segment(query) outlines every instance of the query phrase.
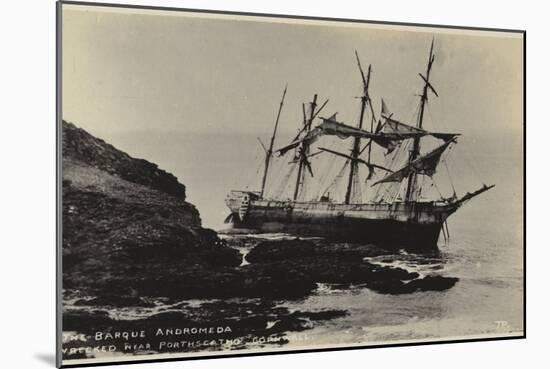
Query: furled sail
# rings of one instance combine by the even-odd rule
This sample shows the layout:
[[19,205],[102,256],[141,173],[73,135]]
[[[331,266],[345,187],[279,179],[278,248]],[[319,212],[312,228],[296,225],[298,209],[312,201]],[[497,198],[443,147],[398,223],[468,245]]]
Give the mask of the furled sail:
[[386,120],[379,132],[390,138],[397,140],[401,140],[409,138],[416,138],[425,136],[430,135],[434,137],[442,140],[447,141],[460,134],[455,133],[447,133],[431,132],[415,127],[406,124],[398,121],[387,115],[381,115]]
[[377,136],[377,134],[358,128],[347,125],[339,122],[335,120],[334,116],[328,119],[320,118],[323,119],[323,123],[316,127],[321,129],[323,134],[328,135],[334,135],[342,139],[345,139],[351,137],[369,138],[373,138]]
[[367,179],[371,179],[374,174],[374,169],[379,169],[383,170],[387,172],[392,172],[392,170],[376,164],[368,162],[360,158],[354,158],[348,155],[332,150],[325,148],[319,147],[319,150],[331,153],[337,156],[339,156],[345,158],[349,160],[355,160],[358,162],[363,164],[368,167],[369,173]]
[[276,151],[281,155],[283,155],[290,150],[294,149],[302,143],[310,145],[324,135],[334,135],[342,139],[345,139],[350,137],[373,138],[379,135],[364,130],[346,125],[335,120],[335,114],[330,118],[320,118],[324,121],[312,130],[301,139],[297,140],[282,148]]
[[447,141],[442,145],[428,153],[416,159],[401,169],[393,173],[374,183],[373,186],[377,184],[388,182],[400,182],[414,172],[414,173],[432,176],[435,172],[438,164],[443,153],[451,143],[456,142],[454,137]]
[[458,135],[453,133],[434,133],[410,126],[393,119],[389,116],[383,116],[385,123],[374,133],[336,121],[335,115],[329,118],[320,118],[324,121],[300,139],[296,139],[291,143],[275,151],[282,155],[304,143],[308,145],[312,144],[324,135],[333,135],[343,139],[351,137],[357,137],[371,139],[379,145],[387,149],[387,153],[393,152],[399,141],[412,138],[416,138],[430,135],[443,140],[448,140]]
[[375,133],[381,133],[380,137],[374,138],[373,141],[387,150],[386,155],[392,152],[397,146],[400,141],[412,138],[418,138],[430,135],[443,141],[447,141],[458,135],[454,133],[444,133],[430,132],[401,122],[397,120],[393,119],[384,100],[382,98],[381,103],[382,107],[381,112],[381,116],[384,120],[384,124],[381,124],[380,120]]
[[[377,133],[380,134],[373,138],[373,141],[387,150],[386,155],[391,153],[397,146],[400,141],[407,139],[424,137],[429,135],[442,140],[447,141],[459,135],[455,133],[443,133],[431,132],[402,123],[392,118],[384,112],[381,117],[386,120],[383,124],[377,128]],[[385,105],[383,109],[387,109]]]
[[374,142],[386,149],[386,155],[390,154],[396,148],[400,141],[411,138],[423,137],[429,134],[429,133],[421,129],[407,125],[391,118],[391,116],[386,115],[385,112],[386,108],[384,103],[382,116],[385,120],[384,124],[377,129],[377,133],[381,133],[381,137],[373,139]]

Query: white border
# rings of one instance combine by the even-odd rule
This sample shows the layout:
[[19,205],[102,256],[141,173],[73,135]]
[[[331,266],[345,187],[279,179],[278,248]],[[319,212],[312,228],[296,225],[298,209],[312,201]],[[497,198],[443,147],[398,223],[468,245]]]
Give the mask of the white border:
[[[126,0],[135,4],[267,13],[299,14],[324,17],[359,18],[390,21],[522,29],[527,29],[527,100],[528,180],[527,219],[528,309],[527,340],[519,340],[346,351],[306,354],[268,356],[120,366],[118,368],[174,368],[191,367],[195,369],[225,368],[230,369],[302,367],[328,368],[343,367],[399,367],[428,369],[480,367],[515,368],[546,361],[549,301],[547,295],[549,248],[546,222],[548,193],[546,175],[548,152],[546,140],[550,135],[548,120],[548,20],[545,2],[525,1],[494,1],[462,0],[453,2],[416,0],[360,1],[346,0],[330,1],[280,0],[254,1],[248,0],[138,1]],[[2,367],[52,368],[55,340],[55,249],[55,130],[55,25],[54,0],[20,0],[2,3],[0,30],[3,52],[0,61],[3,73],[0,86],[2,93],[0,157],[2,161],[1,200],[1,245],[4,253],[0,270],[2,282],[1,344],[2,350]]]

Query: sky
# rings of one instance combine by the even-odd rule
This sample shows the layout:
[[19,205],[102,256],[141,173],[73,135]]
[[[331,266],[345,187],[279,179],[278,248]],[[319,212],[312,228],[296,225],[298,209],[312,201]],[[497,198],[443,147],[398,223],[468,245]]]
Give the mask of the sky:
[[[375,111],[380,112],[380,98],[384,100],[396,119],[413,124],[422,82],[417,73],[425,73],[430,42],[434,39],[436,56],[430,80],[440,96],[430,96],[425,129],[463,133],[466,137],[465,146],[484,156],[512,157],[518,161],[513,169],[521,170],[523,110],[523,41],[520,34],[319,21],[312,21],[176,12],[90,7],[65,4],[63,12],[62,69],[62,117],[136,157],[145,158],[172,172],[188,186],[189,200],[204,208],[206,224],[215,224],[222,217],[217,203],[223,208],[223,197],[230,186],[228,177],[254,172],[258,155],[257,136],[267,143],[272,130],[283,88],[288,83],[288,90],[281,116],[279,146],[284,145],[296,132],[302,120],[301,104],[310,100],[316,92],[320,102],[330,99],[321,116],[329,116],[338,111],[338,120],[355,125],[359,115],[360,78],[354,55],[356,49],[365,68],[371,63],[373,71],[370,89]],[[514,188],[514,193],[521,193],[521,181],[517,176],[508,185]]]

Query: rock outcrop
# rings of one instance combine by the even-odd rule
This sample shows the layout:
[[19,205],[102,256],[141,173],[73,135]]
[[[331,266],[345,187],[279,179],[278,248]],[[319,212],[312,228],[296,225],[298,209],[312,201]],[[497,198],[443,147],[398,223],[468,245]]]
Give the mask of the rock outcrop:
[[141,185],[161,192],[179,197],[184,201],[186,196],[185,190],[185,186],[179,182],[175,176],[163,170],[159,169],[157,165],[142,159],[135,159],[102,140],[93,136],[84,130],[69,122],[63,121],[62,128],[62,143],[63,157],[69,159],[83,163],[118,177],[129,182]]
[[292,240],[271,241],[261,242],[246,255],[246,260],[252,263],[251,267],[260,265],[266,274],[285,276],[293,273],[304,275],[303,283],[308,280],[316,283],[349,284],[363,284],[368,288],[380,293],[389,294],[402,294],[420,291],[441,291],[451,288],[459,279],[440,276],[427,276],[421,279],[418,273],[395,267],[384,266],[368,262],[365,258],[387,255],[388,251],[379,248],[373,245],[364,245],[324,243],[316,244],[310,241],[296,239]]
[[[96,295],[130,296],[142,292],[160,296],[167,289],[191,278],[197,270],[239,266],[242,258],[239,252],[227,246],[214,231],[201,227],[201,219],[195,206],[185,200],[185,186],[179,183],[176,178],[148,161],[134,158],[69,123],[63,122],[63,182],[62,190],[63,218],[63,287],[67,290],[85,290]],[[185,287],[178,295],[185,294]]]

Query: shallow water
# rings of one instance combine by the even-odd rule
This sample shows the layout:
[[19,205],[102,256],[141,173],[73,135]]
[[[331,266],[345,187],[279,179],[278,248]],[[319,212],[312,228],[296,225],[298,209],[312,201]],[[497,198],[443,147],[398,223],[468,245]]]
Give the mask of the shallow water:
[[453,238],[441,248],[441,252],[436,255],[417,255],[404,252],[395,255],[366,258],[372,263],[403,268],[410,272],[417,272],[422,277],[433,274],[459,278],[459,282],[449,290],[422,292],[400,295],[379,294],[361,286],[343,288],[332,285],[320,284],[315,294],[300,302],[281,302],[280,306],[298,310],[315,310],[340,309],[349,311],[348,316],[320,323],[301,335],[301,339],[288,344],[296,346],[334,344],[370,344],[406,340],[470,338],[479,336],[515,334],[523,331],[523,287],[522,254],[513,237],[497,242],[489,242],[490,232],[484,237],[463,236]]

